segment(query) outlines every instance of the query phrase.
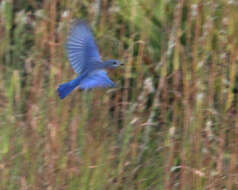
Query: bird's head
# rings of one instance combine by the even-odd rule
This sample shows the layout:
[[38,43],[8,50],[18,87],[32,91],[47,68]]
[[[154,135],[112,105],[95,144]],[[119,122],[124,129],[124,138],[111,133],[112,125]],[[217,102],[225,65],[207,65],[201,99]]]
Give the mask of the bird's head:
[[121,62],[117,60],[106,60],[108,61],[104,61],[103,64],[104,68],[109,69],[113,69],[123,64],[119,63]]

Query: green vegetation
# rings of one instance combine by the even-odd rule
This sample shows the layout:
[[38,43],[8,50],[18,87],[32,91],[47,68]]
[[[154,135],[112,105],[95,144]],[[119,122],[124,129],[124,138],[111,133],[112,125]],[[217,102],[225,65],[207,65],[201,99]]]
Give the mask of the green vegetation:
[[[238,189],[238,56],[238,4],[236,0],[72,0],[1,0],[0,5],[0,181],[0,190],[87,190],[205,190],[234,190]],[[64,49],[64,44],[72,18],[86,18],[92,26],[102,57],[118,59],[125,64],[124,68],[110,72],[110,77],[117,82],[117,89],[98,89],[87,92],[75,91],[62,101],[58,98],[56,90],[58,84],[73,79],[75,75],[68,62]]]

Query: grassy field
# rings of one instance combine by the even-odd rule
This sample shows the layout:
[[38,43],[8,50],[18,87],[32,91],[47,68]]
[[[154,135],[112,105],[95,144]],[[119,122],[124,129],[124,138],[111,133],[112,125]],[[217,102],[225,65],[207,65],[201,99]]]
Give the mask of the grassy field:
[[[0,5],[0,190],[146,190],[238,190],[238,184],[238,2],[233,0],[71,0],[1,0]],[[59,84],[72,79],[76,76],[68,62],[64,47],[70,24],[74,18],[86,18],[92,26],[102,57],[118,59],[126,65],[122,68],[110,72],[110,77],[117,83],[117,87],[112,89],[98,89],[87,92],[75,91],[64,100],[58,98],[56,90]]]

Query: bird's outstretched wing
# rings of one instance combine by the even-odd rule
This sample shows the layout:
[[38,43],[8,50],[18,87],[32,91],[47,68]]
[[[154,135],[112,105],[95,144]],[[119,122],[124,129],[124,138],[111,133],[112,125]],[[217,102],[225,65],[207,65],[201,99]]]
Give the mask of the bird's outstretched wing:
[[80,82],[80,89],[87,90],[87,89],[98,88],[114,87],[115,85],[113,81],[111,81],[107,75],[106,71],[102,70],[98,70],[91,73]]
[[92,65],[92,61],[99,61],[101,60],[99,52],[92,33],[89,27],[85,21],[80,20],[76,20],[73,24],[68,37],[66,45],[67,52],[70,63],[77,74],[80,74],[90,68],[91,63]]

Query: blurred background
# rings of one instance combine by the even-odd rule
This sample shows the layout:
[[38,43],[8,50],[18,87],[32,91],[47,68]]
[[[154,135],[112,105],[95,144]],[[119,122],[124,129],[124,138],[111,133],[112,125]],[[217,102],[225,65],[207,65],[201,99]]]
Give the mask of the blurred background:
[[[233,0],[82,0],[0,0],[0,190],[87,190],[220,190],[238,190],[238,53],[238,1]],[[74,91],[64,101],[58,98],[56,90],[59,84],[71,80],[76,76],[69,64],[64,47],[70,24],[74,18],[86,18],[92,27],[103,59],[118,59],[126,65],[122,68],[110,72],[110,77],[117,82],[117,88],[109,89],[98,89],[88,92]]]

